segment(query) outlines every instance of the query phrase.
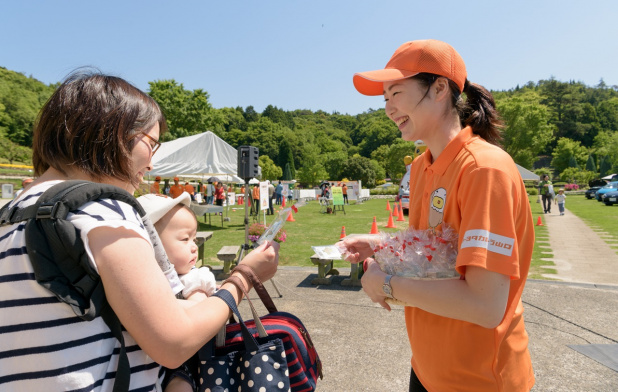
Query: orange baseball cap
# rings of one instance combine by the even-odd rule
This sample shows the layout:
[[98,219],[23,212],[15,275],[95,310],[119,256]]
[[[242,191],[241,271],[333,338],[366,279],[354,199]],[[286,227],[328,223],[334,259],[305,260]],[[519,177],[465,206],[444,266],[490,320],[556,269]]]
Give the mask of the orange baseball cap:
[[155,181],[160,181],[161,179],[161,177],[160,176],[156,176],[155,179]]
[[175,181],[179,181],[179,178],[178,177],[174,177],[173,180]]
[[386,82],[408,78],[421,73],[429,73],[443,76],[455,82],[462,93],[467,75],[464,61],[456,50],[444,41],[430,40],[407,41],[397,49],[387,64],[384,69],[359,73],[354,74],[353,82],[356,89],[362,94],[372,96],[384,94],[383,83]]

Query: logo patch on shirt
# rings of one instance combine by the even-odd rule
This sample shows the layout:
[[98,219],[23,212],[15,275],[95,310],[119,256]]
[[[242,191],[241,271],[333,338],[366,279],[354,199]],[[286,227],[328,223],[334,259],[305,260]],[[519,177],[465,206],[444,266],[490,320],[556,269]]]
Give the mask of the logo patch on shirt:
[[514,244],[514,239],[509,237],[502,236],[485,230],[475,229],[477,230],[468,230],[465,234],[462,243],[461,248],[477,247],[486,249],[489,251],[511,257]]

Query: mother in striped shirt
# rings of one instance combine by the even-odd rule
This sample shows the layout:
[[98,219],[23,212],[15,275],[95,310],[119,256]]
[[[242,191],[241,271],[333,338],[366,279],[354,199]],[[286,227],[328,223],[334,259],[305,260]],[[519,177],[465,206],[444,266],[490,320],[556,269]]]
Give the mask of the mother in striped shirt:
[[[126,330],[124,336],[131,368],[130,390],[157,391],[163,375],[161,365],[171,368],[178,367],[214,336],[228,318],[229,308],[220,298],[211,297],[197,303],[176,299],[156,260],[151,241],[136,211],[127,204],[103,199],[85,205],[68,218],[79,230],[91,263],[100,274],[108,300]],[[71,74],[54,93],[39,114],[33,137],[33,163],[37,180],[13,202],[22,207],[33,205],[44,191],[61,181],[79,179],[115,185],[133,193],[142,181],[144,174],[152,169],[151,159],[167,124],[157,103],[146,94],[122,79],[90,71],[80,70]],[[33,268],[27,253],[23,223],[0,227],[0,391],[84,390],[108,391],[114,386],[120,344],[100,317],[88,322],[76,317],[72,310],[34,280]],[[276,271],[278,260],[277,243],[254,250],[242,262],[252,267],[262,280],[270,279]],[[242,295],[235,286],[228,283],[223,285],[239,303]],[[238,274],[247,289],[251,284]]]

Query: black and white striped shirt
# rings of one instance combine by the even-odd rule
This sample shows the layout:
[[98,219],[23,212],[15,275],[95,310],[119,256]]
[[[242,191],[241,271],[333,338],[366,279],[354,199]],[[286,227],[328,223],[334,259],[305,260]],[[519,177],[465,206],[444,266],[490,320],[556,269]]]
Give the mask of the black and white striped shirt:
[[[69,306],[58,301],[54,295],[36,282],[25,244],[25,222],[0,228],[0,391],[107,391],[112,389],[118,360],[119,342],[115,339],[104,321],[99,317],[89,322],[82,320],[75,315]],[[149,237],[136,211],[126,204],[108,198],[87,204],[74,214],[70,214],[68,218],[79,230],[91,262],[96,269],[87,240],[87,233],[95,227],[123,227],[133,230],[149,241]],[[135,391],[149,391],[158,390],[163,372],[161,367],[143,352],[131,336],[124,330],[125,343],[131,368],[131,379],[130,390]],[[40,195],[59,181],[51,181],[29,188],[16,203],[23,207],[34,204]]]

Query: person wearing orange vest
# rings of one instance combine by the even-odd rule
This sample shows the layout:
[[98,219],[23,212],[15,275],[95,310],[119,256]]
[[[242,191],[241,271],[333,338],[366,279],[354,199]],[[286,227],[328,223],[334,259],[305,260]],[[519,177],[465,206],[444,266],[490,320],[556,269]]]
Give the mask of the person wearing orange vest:
[[345,204],[349,204],[348,197],[348,192],[347,194],[348,188],[347,186],[344,182],[342,185],[342,191],[344,202]]
[[195,189],[189,182],[185,182],[184,189],[191,197],[191,200],[195,200]]
[[259,210],[260,190],[258,185],[254,185],[253,187],[251,197],[252,195],[252,200],[251,213],[255,212],[256,215],[259,215]]
[[182,194],[185,190],[184,186],[180,185],[179,183],[179,179],[178,177],[174,177],[174,183],[175,184],[170,187],[170,195],[172,198],[176,198]]
[[150,193],[155,194],[160,194],[160,184],[161,178],[160,176],[156,176],[154,183],[151,185],[150,189]]
[[413,161],[410,172],[410,227],[440,235],[446,227],[454,230],[458,237],[453,274],[460,274],[460,279],[440,280],[416,280],[386,274],[372,257],[376,238],[366,235],[342,240],[348,251],[346,259],[355,262],[366,260],[366,271],[362,278],[363,290],[373,301],[390,310],[386,298],[395,298],[405,303],[405,319],[412,355],[409,391],[530,391],[535,381],[528,346],[528,336],[525,329],[521,296],[527,279],[534,243],[534,227],[526,188],[512,159],[499,145],[501,124],[491,93],[481,86],[468,81],[464,60],[450,45],[437,40],[410,41],[399,47],[384,69],[354,74],[353,80],[356,90],[365,95],[384,95],[385,113],[398,127],[404,141],[422,140],[428,149]]

